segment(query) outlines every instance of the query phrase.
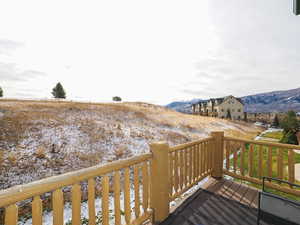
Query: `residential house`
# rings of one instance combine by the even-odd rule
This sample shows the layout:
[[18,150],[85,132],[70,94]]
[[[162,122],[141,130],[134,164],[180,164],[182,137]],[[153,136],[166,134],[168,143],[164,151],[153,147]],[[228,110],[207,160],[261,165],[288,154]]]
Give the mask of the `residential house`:
[[216,117],[223,118],[228,118],[236,120],[239,120],[244,119],[244,105],[241,99],[231,95],[223,98],[212,98],[208,100],[203,101],[199,101],[198,103],[192,105],[193,114],[199,115]]

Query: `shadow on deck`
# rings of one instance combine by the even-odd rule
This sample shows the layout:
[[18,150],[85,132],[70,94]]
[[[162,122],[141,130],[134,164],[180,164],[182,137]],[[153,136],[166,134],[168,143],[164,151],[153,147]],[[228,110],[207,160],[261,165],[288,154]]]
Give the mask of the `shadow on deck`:
[[[231,181],[226,179],[218,180],[211,178],[206,184],[187,199],[163,222],[159,225],[257,225],[257,212],[258,196],[259,190],[248,186],[244,184]],[[266,223],[260,222],[261,225],[272,225]]]

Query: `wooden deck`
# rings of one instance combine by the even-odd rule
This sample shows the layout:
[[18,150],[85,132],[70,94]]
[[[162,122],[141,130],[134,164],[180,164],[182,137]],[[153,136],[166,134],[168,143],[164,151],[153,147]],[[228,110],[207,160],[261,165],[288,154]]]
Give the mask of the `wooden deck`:
[[[226,179],[218,180],[211,178],[202,188],[197,191],[182,203],[161,225],[257,225],[257,212],[258,196],[259,190],[248,186],[244,184],[231,181]],[[261,222],[260,225],[268,225],[265,223]]]

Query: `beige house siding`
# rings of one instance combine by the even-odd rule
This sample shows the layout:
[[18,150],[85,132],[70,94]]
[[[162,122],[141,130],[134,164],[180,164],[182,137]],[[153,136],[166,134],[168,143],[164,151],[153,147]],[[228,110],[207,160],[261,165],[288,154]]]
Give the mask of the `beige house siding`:
[[231,117],[232,119],[236,119],[236,120],[245,118],[244,117],[244,107],[242,103],[232,96],[228,97],[219,105],[215,107],[217,110],[219,119],[220,118],[226,118],[228,114],[228,110],[230,111]]

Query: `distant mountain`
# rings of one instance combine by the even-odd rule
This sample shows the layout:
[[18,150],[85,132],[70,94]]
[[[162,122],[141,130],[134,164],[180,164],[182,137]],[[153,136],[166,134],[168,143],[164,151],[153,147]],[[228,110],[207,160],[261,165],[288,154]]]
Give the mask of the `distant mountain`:
[[166,106],[166,107],[174,110],[179,112],[186,113],[192,113],[192,104],[196,103],[202,100],[200,99],[192,99],[194,100],[186,101],[176,101],[171,103],[167,105]]
[[[276,111],[281,112],[285,112],[289,110],[293,110],[299,112],[300,112],[300,88],[296,88],[298,89],[294,89],[282,91],[277,91],[246,96],[241,98],[245,105],[245,112],[272,112]],[[201,99],[194,99],[190,101],[174,102],[167,105],[166,107],[173,109],[180,112],[191,113],[192,104],[200,100]]]
[[277,91],[259,94],[242,97],[242,99],[245,105],[245,110],[248,112],[271,112],[276,111],[281,112],[285,112],[289,110],[293,110],[299,112],[300,110],[300,88],[296,88],[298,89],[294,89],[282,91]]

